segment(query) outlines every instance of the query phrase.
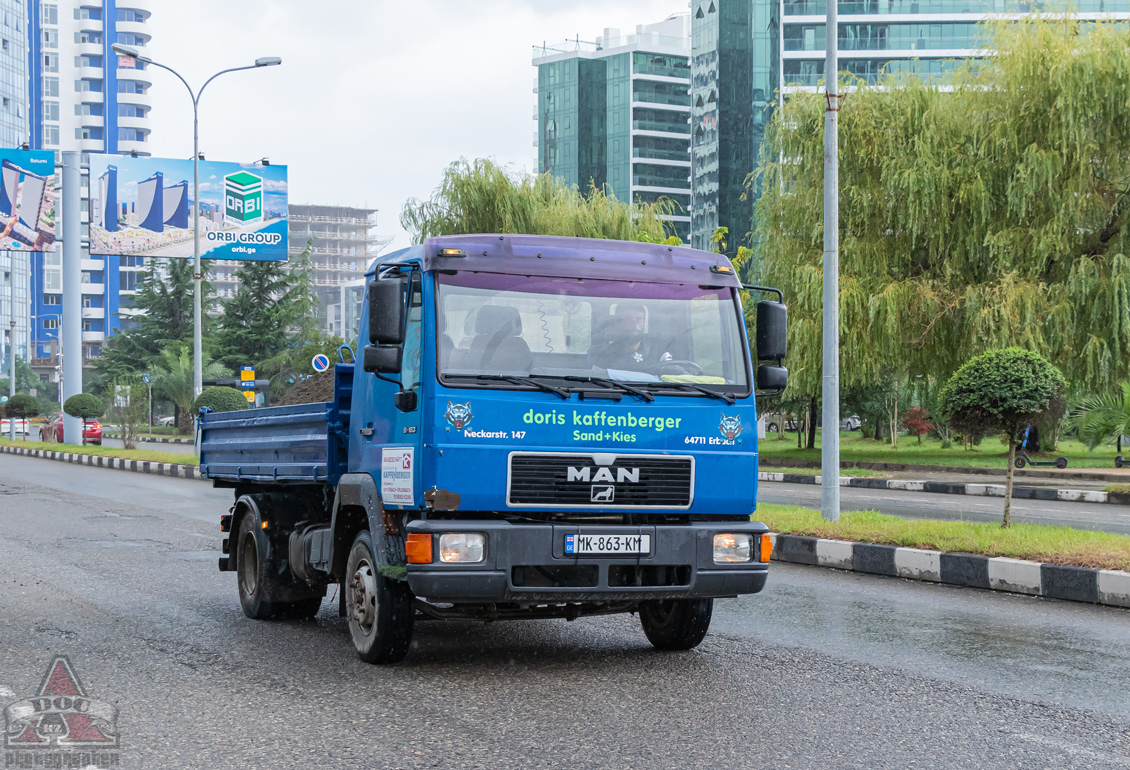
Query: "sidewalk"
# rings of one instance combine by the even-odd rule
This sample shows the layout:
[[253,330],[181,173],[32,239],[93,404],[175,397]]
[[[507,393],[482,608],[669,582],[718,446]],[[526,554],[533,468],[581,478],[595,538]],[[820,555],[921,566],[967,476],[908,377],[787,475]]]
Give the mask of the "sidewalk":
[[[840,469],[859,468],[874,470],[892,478],[904,473],[907,477],[920,478],[925,474],[942,474],[948,480],[963,476],[976,477],[980,483],[987,483],[986,476],[995,477],[1000,480],[989,483],[1003,483],[1006,475],[1006,468],[988,468],[961,466],[938,466],[895,463],[843,461]],[[1130,468],[1116,468],[1111,467],[1080,469],[1034,468],[1016,469],[1013,481],[1031,485],[1042,479],[1056,479],[1055,484],[1068,484],[1078,487],[1080,482],[1099,482],[1099,488],[1111,483],[1130,483]],[[820,462],[816,460],[805,460],[761,455],[758,460],[762,469],[792,472],[820,472]]]

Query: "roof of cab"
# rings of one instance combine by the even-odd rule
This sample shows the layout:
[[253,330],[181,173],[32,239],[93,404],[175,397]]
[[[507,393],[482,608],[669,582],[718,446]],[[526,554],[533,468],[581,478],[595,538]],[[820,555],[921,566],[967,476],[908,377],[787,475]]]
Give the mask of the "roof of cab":
[[[555,236],[487,234],[469,234],[432,238],[419,245],[388,254],[375,261],[368,272],[372,274],[379,265],[410,259],[421,259],[424,270],[467,270],[502,273],[665,283],[691,283],[741,287],[729,259],[723,255],[677,246],[639,242]],[[444,254],[444,249],[458,250],[462,253]]]

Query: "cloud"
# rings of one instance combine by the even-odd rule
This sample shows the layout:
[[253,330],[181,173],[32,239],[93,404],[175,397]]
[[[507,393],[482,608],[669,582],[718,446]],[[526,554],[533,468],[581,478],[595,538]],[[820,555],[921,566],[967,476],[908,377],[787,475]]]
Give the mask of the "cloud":
[[[608,26],[627,31],[687,9],[686,0],[478,0],[472,3],[453,0],[336,0],[330,13],[310,14],[308,1],[276,0],[269,4],[200,0],[192,3],[155,3],[148,25],[153,36],[146,53],[177,69],[196,87],[217,70],[256,56],[281,55],[283,66],[226,74],[209,85],[200,102],[201,147],[209,158],[248,163],[265,155],[289,167],[290,201],[380,208],[380,233],[396,236],[393,249],[409,244],[397,221],[406,198],[430,196],[447,165],[458,158],[491,157],[520,171],[536,171],[532,45],[575,37],[592,40]],[[181,85],[172,75],[154,71],[152,149],[157,156],[182,156],[191,137],[192,109]]]

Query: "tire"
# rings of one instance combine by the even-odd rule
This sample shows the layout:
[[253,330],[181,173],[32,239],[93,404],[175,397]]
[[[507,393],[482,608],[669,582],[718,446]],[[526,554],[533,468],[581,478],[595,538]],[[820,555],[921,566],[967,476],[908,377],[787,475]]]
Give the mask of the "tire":
[[1122,456],[1116,456],[1114,463],[1116,468],[1121,468],[1127,463]]
[[689,650],[701,643],[708,631],[712,615],[713,599],[678,599],[674,600],[648,601],[641,603],[639,611],[640,620],[645,634],[653,646],[662,650]]
[[245,616],[254,619],[265,619],[274,615],[277,609],[265,598],[267,583],[270,579],[269,570],[270,549],[267,538],[261,529],[258,517],[249,512],[242,517],[235,549],[237,559],[236,572],[240,600]]
[[779,432],[779,428],[776,422],[768,424],[766,429],[768,433]]
[[1064,469],[1068,467],[1068,462],[1067,458],[1063,457],[1057,457],[1055,464],[1058,469]]
[[343,588],[350,635],[361,661],[374,664],[395,663],[404,658],[410,648],[415,614],[413,596],[406,582],[392,579],[380,574],[372,536],[368,530],[362,530],[356,537],[349,553]]
[[1025,465],[1025,460],[1021,457],[1017,457],[1014,462],[1015,468],[1022,469]]
[[291,619],[308,619],[316,616],[321,607],[324,596],[319,596],[288,603],[274,603],[275,611],[279,617]]

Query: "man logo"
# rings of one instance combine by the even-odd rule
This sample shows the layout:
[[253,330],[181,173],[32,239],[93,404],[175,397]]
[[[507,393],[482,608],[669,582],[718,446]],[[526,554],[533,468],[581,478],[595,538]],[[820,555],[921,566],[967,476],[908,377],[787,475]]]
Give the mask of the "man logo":
[[607,504],[614,502],[615,492],[615,487],[612,485],[593,485],[591,488],[591,502],[596,503],[603,503]]
[[596,474],[592,473],[592,468],[588,467],[576,468],[571,466],[567,470],[567,482],[581,482],[590,483],[594,482],[625,483],[639,483],[639,468],[616,468],[616,475],[614,479],[611,467],[600,467],[596,469]]

